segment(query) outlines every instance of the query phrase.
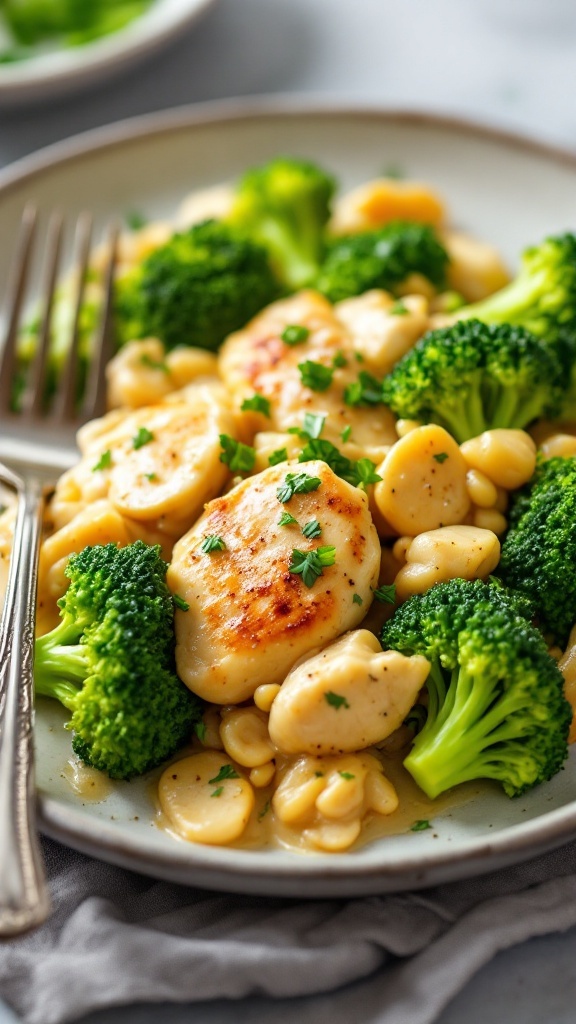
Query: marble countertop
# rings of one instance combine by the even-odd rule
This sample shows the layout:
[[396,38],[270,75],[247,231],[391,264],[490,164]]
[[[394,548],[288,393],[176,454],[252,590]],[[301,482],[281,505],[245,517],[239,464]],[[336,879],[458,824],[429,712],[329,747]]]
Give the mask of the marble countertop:
[[[569,0],[405,0],[399,5],[380,0],[355,0],[354,4],[323,0],[218,0],[200,22],[170,48],[118,78],[44,105],[0,108],[0,167],[59,139],[118,119],[183,104],[226,97],[279,93],[302,94],[460,115],[523,133],[576,151],[576,105],[571,87],[576,57],[576,4]],[[439,1024],[541,1024],[543,1020],[566,1024],[573,1021],[576,996],[576,931],[533,940],[500,954],[467,985],[438,1019]],[[237,1007],[223,1002],[176,1007],[130,1007],[89,1015],[80,1024],[185,1024],[235,1024],[240,1019],[256,1024],[287,1024],[297,1016],[297,1006],[253,999],[243,1002],[241,1018]],[[339,1022],[337,996],[318,998],[318,1024]],[[15,1020],[0,1004],[0,1024]]]

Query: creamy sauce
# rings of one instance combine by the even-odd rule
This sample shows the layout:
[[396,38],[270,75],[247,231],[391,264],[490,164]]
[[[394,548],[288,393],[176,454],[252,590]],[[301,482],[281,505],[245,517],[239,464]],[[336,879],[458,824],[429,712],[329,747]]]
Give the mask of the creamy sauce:
[[104,773],[86,765],[77,758],[72,757],[67,760],[61,776],[68,782],[72,790],[86,802],[102,802],[113,792],[113,782]]
[[[434,829],[436,819],[451,809],[463,805],[482,793],[483,783],[468,783],[455,788],[431,801],[419,788],[401,763],[407,751],[403,750],[383,758],[384,773],[394,786],[399,798],[399,806],[395,811],[387,815],[370,812],[365,816],[359,838],[347,849],[352,852],[367,844],[386,837],[411,831],[416,822],[429,822]],[[305,853],[324,853],[309,838],[305,821],[290,826],[280,821],[272,808],[272,798],[276,787],[272,785],[255,791],[256,802],[247,825],[240,838],[226,845],[236,849],[283,849]],[[150,786],[149,794],[156,808],[155,823],[157,827],[180,839],[182,835],[175,830],[174,825],[162,811],[159,805],[156,782]]]

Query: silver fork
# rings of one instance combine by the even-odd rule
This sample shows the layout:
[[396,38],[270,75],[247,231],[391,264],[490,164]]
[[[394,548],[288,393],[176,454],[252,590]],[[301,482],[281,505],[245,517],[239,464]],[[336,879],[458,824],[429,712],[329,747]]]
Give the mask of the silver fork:
[[111,299],[118,228],[110,231],[103,306],[82,407],[77,409],[79,320],[90,251],[92,228],[90,215],[82,214],[78,220],[75,244],[76,287],[69,357],[53,401],[46,410],[46,389],[52,314],[62,246],[63,223],[60,214],[53,215],[48,226],[45,259],[45,276],[41,291],[42,312],[36,351],[18,414],[11,409],[18,357],[17,343],[37,223],[35,208],[25,208],[7,294],[7,330],[0,356],[0,481],[16,491],[18,501],[8,585],[0,627],[0,937],[14,935],[39,925],[49,913],[49,901],[36,829],[32,726],[33,710],[33,662],[38,553],[45,495],[62,471],[73,464],[75,454],[74,431],[86,420],[105,411],[105,366],[111,350]]

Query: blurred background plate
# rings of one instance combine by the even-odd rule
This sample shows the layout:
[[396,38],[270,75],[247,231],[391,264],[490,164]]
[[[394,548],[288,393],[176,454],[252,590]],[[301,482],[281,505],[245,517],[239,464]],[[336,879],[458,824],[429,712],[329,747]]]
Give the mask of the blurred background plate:
[[[0,212],[4,242],[0,252],[0,287],[6,279],[10,248],[24,203],[33,198],[43,212],[60,205],[71,223],[82,208],[93,209],[100,230],[112,218],[137,210],[149,219],[172,214],[189,191],[234,178],[249,166],[281,153],[309,157],[337,175],[343,189],[376,176],[393,165],[411,178],[426,181],[446,198],[452,222],[499,246],[512,268],[523,248],[549,234],[576,228],[576,156],[520,138],[462,121],[413,113],[279,99],[209,104],[147,116],[99,130],[47,149],[0,173]],[[574,749],[565,769],[549,783],[512,801],[494,786],[480,787],[476,798],[437,812],[432,829],[389,837],[350,853],[304,855],[288,851],[223,849],[198,846],[179,841],[155,826],[150,778],[116,785],[104,801],[92,802],[74,792],[69,781],[70,736],[62,729],[62,710],[50,701],[39,703],[37,718],[38,780],[42,826],[46,833],[86,853],[162,878],[224,890],[294,896],[348,896],[420,887],[494,870],[528,858],[576,837],[576,758]]]
[[0,106],[47,100],[111,77],[156,51],[179,35],[199,17],[216,0],[155,0],[147,12],[128,24],[124,29],[79,47],[60,49],[23,60],[0,65]]

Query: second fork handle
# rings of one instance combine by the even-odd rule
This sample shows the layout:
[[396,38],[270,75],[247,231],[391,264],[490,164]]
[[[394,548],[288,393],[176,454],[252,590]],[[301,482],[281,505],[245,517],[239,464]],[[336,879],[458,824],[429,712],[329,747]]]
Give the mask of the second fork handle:
[[42,923],[50,910],[36,828],[33,743],[32,735],[34,635],[38,558],[44,490],[39,480],[20,481],[17,515],[8,584],[0,630],[0,938],[18,934]]

